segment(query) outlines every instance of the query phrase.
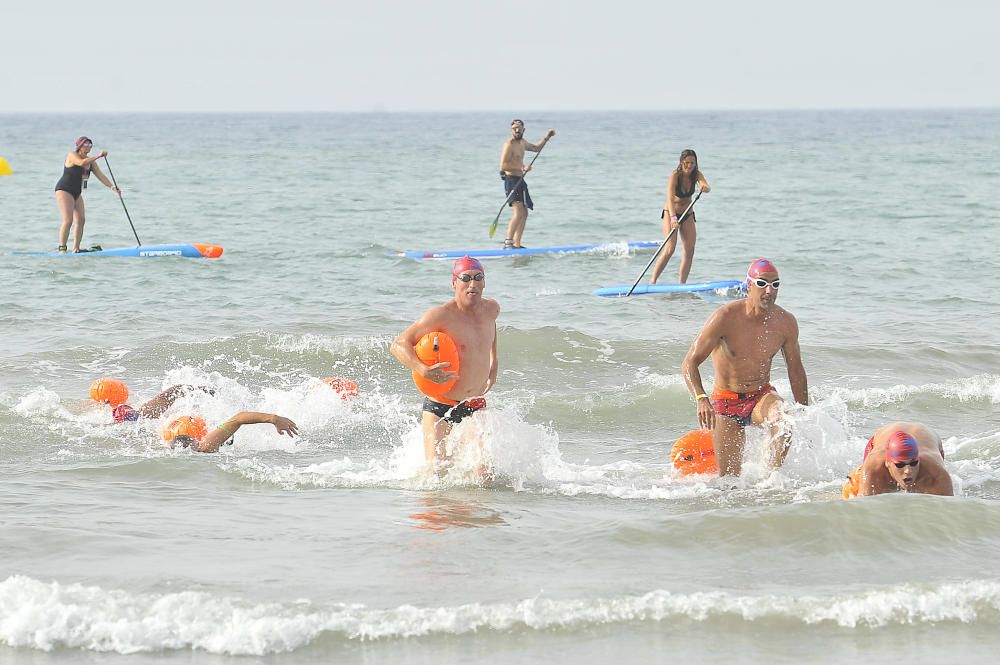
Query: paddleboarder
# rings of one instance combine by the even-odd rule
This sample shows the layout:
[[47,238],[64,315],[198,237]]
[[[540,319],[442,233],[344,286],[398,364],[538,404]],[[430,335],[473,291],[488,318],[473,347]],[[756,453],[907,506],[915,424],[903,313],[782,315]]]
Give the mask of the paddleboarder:
[[650,284],[655,284],[675,251],[678,234],[683,242],[683,253],[679,268],[678,279],[679,283],[686,283],[691,268],[697,238],[695,212],[693,207],[682,220],[679,218],[691,203],[697,185],[704,194],[712,190],[698,166],[698,159],[694,150],[686,149],[681,152],[678,166],[672,171],[667,184],[667,193],[661,214],[664,236],[668,239],[655,264],[651,275]]
[[62,218],[57,251],[64,254],[67,250],[68,238],[71,225],[75,224],[73,252],[89,251],[80,249],[85,223],[85,208],[82,193],[86,188],[91,173],[103,184],[113,191],[118,192],[118,188],[106,177],[97,164],[97,160],[107,156],[108,152],[103,150],[96,156],[88,156],[94,144],[89,137],[81,136],[76,141],[76,149],[68,152],[64,161],[63,173],[55,187],[55,196]]
[[533,203],[524,180],[525,174],[531,170],[531,166],[524,163],[525,151],[539,152],[555,134],[555,129],[549,129],[538,144],[528,143],[524,138],[525,125],[521,119],[513,119],[510,126],[511,138],[505,141],[500,158],[500,174],[504,184],[505,194],[508,198],[508,204],[513,210],[504,243],[504,249],[522,248],[521,239],[525,228],[529,210],[533,210]]

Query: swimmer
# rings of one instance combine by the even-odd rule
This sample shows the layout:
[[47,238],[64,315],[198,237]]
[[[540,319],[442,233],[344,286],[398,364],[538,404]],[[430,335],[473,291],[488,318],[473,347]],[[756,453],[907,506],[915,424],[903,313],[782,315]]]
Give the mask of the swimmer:
[[[444,304],[430,309],[396,338],[390,349],[394,357],[403,365],[432,382],[442,384],[457,381],[443,397],[424,399],[422,421],[425,458],[443,460],[447,458],[443,443],[454,425],[486,405],[485,394],[495,385],[498,371],[496,322],[500,309],[497,301],[481,297],[485,288],[485,270],[478,260],[466,256],[454,261],[452,279],[454,297]],[[424,335],[431,332],[442,332],[451,337],[460,351],[460,375],[448,369],[446,361],[427,367],[417,355],[414,347]]]
[[195,390],[200,390],[210,395],[214,395],[214,389],[206,387],[185,385],[174,385],[160,393],[136,409],[126,403],[119,404],[113,408],[112,415],[116,423],[133,422],[141,418],[158,418],[170,408],[177,399]]
[[273,425],[278,433],[294,437],[298,435],[297,425],[289,419],[275,414],[258,412],[248,412],[244,411],[234,415],[208,432],[203,420],[199,418],[183,417],[175,420],[168,427],[164,435],[171,448],[179,446],[201,453],[216,453],[222,445],[232,445],[237,431],[245,425],[269,423]]
[[925,425],[917,422],[893,422],[877,430],[868,442],[859,471],[857,485],[859,496],[869,496],[899,491],[946,496],[954,496],[954,489],[950,475],[944,467],[944,452],[940,437]]
[[[682,364],[682,374],[697,403],[697,416],[701,429],[713,429],[713,438],[720,475],[739,475],[741,471],[746,425],[767,426],[770,430],[770,466],[775,469],[783,463],[791,442],[791,432],[781,409],[783,401],[770,383],[771,363],[779,350],[784,356],[793,397],[798,404],[808,404],[807,376],[802,363],[798,339],[799,331],[796,317],[776,304],[780,281],[776,267],[765,258],[750,264],[747,273],[747,300],[727,303],[710,316],[692,345]],[[706,394],[698,367],[711,356],[715,375],[712,395]]]

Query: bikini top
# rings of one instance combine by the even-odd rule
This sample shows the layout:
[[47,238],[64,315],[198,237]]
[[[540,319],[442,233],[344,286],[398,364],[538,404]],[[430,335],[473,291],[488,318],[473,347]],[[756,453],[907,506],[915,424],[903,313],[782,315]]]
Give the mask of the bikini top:
[[675,183],[675,196],[678,198],[688,198],[692,196],[695,192],[695,184],[692,180],[690,191],[685,192],[681,190],[681,183],[679,175]]

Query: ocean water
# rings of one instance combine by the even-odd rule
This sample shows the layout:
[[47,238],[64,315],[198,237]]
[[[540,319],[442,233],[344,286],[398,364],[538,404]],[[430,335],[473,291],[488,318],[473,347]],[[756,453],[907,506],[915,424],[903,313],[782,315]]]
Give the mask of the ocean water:
[[[759,435],[751,433],[745,475],[736,484],[675,476],[667,458],[672,441],[697,425],[678,367],[696,332],[727,295],[595,298],[594,287],[632,283],[651,257],[614,248],[584,255],[490,260],[486,294],[498,300],[500,373],[488,409],[457,428],[457,435],[480,438],[497,478],[483,483],[469,471],[479,460],[464,456],[443,479],[422,473],[418,393],[387,350],[392,339],[426,309],[450,298],[450,264],[394,258],[392,250],[477,248],[498,245],[486,232],[504,197],[496,166],[510,117],[500,114],[184,115],[0,115],[0,151],[16,172],[0,182],[2,312],[0,322],[0,660],[11,663],[130,662],[600,663],[657,660],[708,663],[833,663],[907,656],[916,662],[994,663],[1000,619],[1000,308],[998,111],[819,113],[570,113],[526,115],[528,139],[558,130],[528,178],[536,205],[523,240],[527,246],[657,239],[666,179],[682,148],[694,147],[713,190],[697,203],[699,239],[691,281],[740,278],[751,260],[766,255],[782,270],[781,304],[797,315],[812,404],[790,410],[797,436],[785,466],[775,473],[764,468]],[[17,257],[11,251],[53,249],[60,220],[52,191],[66,151],[80,133],[105,149],[143,243],[210,242],[226,247],[221,260]],[[895,496],[842,502],[839,487],[874,429],[892,420],[922,420],[942,435],[957,497]],[[218,456],[166,450],[158,432],[173,416],[191,413],[217,423],[240,409],[277,412],[298,422],[301,438],[281,438],[267,424],[244,428]],[[214,388],[184,397],[159,421],[120,426],[86,397],[90,382],[104,375],[126,380],[136,404],[179,382]],[[87,194],[86,245],[127,246],[135,241],[116,197],[95,183]],[[362,387],[358,398],[343,401],[320,380],[348,376]],[[773,382],[787,398],[790,386],[779,356]],[[661,281],[676,275],[676,256]]]

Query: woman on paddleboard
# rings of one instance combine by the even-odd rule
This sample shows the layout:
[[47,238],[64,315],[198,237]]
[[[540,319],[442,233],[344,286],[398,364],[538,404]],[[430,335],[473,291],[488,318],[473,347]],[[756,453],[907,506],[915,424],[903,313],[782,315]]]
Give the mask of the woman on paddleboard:
[[667,186],[667,193],[661,214],[664,235],[669,238],[655,263],[649,284],[655,284],[675,251],[678,234],[683,242],[683,255],[680,262],[678,283],[686,283],[691,268],[696,241],[695,213],[693,207],[683,219],[679,219],[691,203],[697,184],[703,194],[710,191],[709,185],[698,167],[697,155],[693,149],[686,149],[681,152],[678,167],[671,173]]
[[76,222],[73,252],[88,251],[80,249],[85,221],[85,209],[82,193],[92,172],[99,181],[113,191],[119,191],[104,174],[96,163],[98,159],[107,156],[107,151],[101,151],[98,156],[88,157],[93,145],[92,139],[82,135],[76,142],[76,150],[69,152],[64,161],[64,168],[62,176],[56,184],[55,194],[62,218],[62,222],[59,233],[59,244],[57,250],[61,253],[66,252],[70,226]]

